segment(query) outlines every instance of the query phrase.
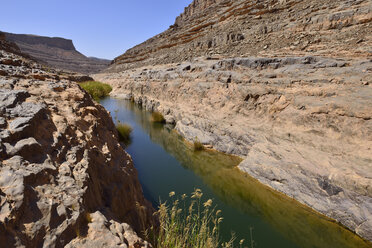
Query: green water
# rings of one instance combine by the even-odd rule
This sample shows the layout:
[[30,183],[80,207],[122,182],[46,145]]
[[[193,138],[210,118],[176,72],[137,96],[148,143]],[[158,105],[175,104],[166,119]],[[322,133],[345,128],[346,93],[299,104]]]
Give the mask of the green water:
[[222,234],[224,240],[230,240],[232,230],[239,240],[244,238],[250,242],[250,228],[253,228],[253,239],[256,247],[260,248],[331,247],[339,248],[348,247],[362,248],[372,246],[346,229],[289,198],[283,195],[273,191],[237,169],[236,167],[241,159],[216,152],[205,151],[195,152],[170,126],[150,122],[150,113],[128,101],[108,98],[101,101],[102,105],[121,121],[129,124],[133,127],[132,142],[126,149],[133,159],[146,197],[155,207],[160,199],[167,200],[170,191],[174,191],[179,195],[184,193],[189,194],[196,188],[202,189],[206,200],[211,198],[221,211],[224,218]]

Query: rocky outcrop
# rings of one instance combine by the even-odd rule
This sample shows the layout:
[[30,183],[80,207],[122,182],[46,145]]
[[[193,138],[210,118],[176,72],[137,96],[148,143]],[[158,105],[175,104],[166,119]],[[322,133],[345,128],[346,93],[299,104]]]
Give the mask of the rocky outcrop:
[[244,160],[239,167],[265,184],[294,198],[320,212],[336,220],[363,237],[372,240],[370,231],[372,227],[372,163],[372,97],[372,62],[368,59],[352,60],[308,56],[304,57],[269,58],[236,58],[220,60],[211,60],[199,58],[179,64],[171,64],[151,66],[114,73],[95,75],[95,78],[110,84],[114,87],[113,96],[134,100],[151,111],[156,110],[162,112],[167,120],[176,123],[176,130],[191,142],[196,138],[204,144],[220,151],[241,156]]
[[89,74],[92,73],[97,73],[105,68],[109,65],[110,61],[105,59],[91,58],[85,56],[76,50],[71,40],[55,37],[47,37],[31,35],[3,33],[8,41],[15,42],[22,52],[31,56],[37,59],[39,63],[46,64],[55,68],[69,71]]
[[157,64],[177,63],[201,56],[216,58],[244,57],[253,56],[262,57],[305,56],[310,55],[334,57],[364,57],[371,56],[372,32],[372,8],[369,0],[358,0],[354,1],[346,0],[339,1],[317,0],[303,1],[299,0],[194,0],[176,20],[175,24],[164,32],[129,50],[124,54],[116,58],[113,65],[108,71],[117,72],[125,69]]
[[152,247],[145,241],[139,239],[137,235],[129,225],[125,223],[119,223],[113,220],[108,221],[104,215],[99,212],[96,212],[90,215],[91,221],[88,225],[88,231],[86,237],[80,238],[75,239],[65,246],[67,248],[100,248],[105,247],[116,248],[131,247],[137,248],[138,247],[145,247],[143,248]]
[[[3,46],[4,50],[0,49],[0,76],[6,76],[14,78],[29,79],[36,79],[42,81],[53,79],[56,80],[67,80],[77,82],[91,81],[93,78],[89,76],[76,73],[69,73],[58,70],[53,69],[44,65],[40,64],[34,60],[30,60],[29,56],[24,54],[18,50],[12,50],[17,48],[15,44],[11,43],[11,48],[8,47],[9,42],[6,42],[7,46]],[[19,56],[14,56],[16,52]]]
[[[94,102],[88,94],[76,83],[67,79],[69,75],[56,75],[42,70],[35,64],[15,55],[0,50],[1,57],[14,62],[6,64],[9,76],[0,76],[0,244],[5,247],[66,247],[125,247],[149,247],[148,243],[136,235],[152,224],[152,207],[144,198],[131,157],[126,153],[118,142],[118,135],[109,113],[100,105]],[[49,75],[42,80],[32,77],[33,71],[37,71],[42,75]],[[24,77],[15,77],[12,72],[21,73]]]

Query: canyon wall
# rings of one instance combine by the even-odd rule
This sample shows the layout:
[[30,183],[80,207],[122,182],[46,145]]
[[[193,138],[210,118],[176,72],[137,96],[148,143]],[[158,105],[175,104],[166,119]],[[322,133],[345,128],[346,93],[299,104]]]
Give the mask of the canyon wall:
[[152,206],[145,199],[131,158],[119,144],[117,131],[109,113],[92,99],[77,83],[69,80],[70,75],[55,74],[52,70],[45,71],[38,63],[0,49],[0,71],[4,72],[0,77],[0,242],[2,247],[151,247],[148,243],[142,240],[136,233],[140,234],[152,224]]
[[109,60],[93,58],[87,57],[76,50],[71,40],[55,37],[46,37],[34,35],[16,34],[2,32],[4,33],[7,40],[15,43],[23,53],[27,54],[38,60],[39,63],[42,63],[55,68],[69,71],[89,74],[92,73],[97,73],[102,70],[107,68],[110,62]]
[[112,96],[134,100],[151,111],[157,110],[163,113],[167,121],[176,125],[175,129],[189,141],[200,140],[206,147],[241,156],[244,160],[238,167],[272,188],[284,193],[341,223],[361,236],[371,241],[372,217],[372,152],[372,8],[370,1],[280,0],[265,0],[261,1],[245,0],[200,1],[193,2],[168,30],[129,50],[117,58],[105,73],[94,75],[96,79],[109,83],[114,87]]
[[167,63],[177,63],[201,56],[222,58],[256,56],[270,57],[297,56],[315,55],[320,56],[345,57],[366,57],[371,56],[372,8],[369,0],[346,0],[338,1],[316,0],[239,0],[235,1],[227,0],[200,0],[193,2],[168,30],[134,47],[115,59],[109,71],[115,71],[142,66]]

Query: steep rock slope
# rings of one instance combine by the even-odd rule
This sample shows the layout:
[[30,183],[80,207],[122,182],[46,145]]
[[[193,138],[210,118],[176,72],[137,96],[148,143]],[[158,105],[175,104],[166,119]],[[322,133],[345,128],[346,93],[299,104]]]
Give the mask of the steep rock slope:
[[4,33],[7,40],[11,41],[17,44],[21,51],[37,59],[39,62],[48,64],[48,65],[58,69],[68,70],[68,71],[91,74],[92,73],[96,73],[104,69],[109,65],[110,61],[108,60],[87,57],[76,50],[71,40],[56,37],[54,38],[31,35],[18,34]]
[[131,99],[151,110],[162,111],[167,121],[176,123],[176,130],[192,142],[196,138],[208,146],[224,152],[240,155],[245,159],[239,167],[265,184],[292,197],[339,222],[368,240],[372,241],[372,180],[372,80],[372,9],[371,2],[360,0],[354,1],[344,0],[335,2],[322,0],[301,1],[295,0],[234,1],[230,0],[195,0],[168,30],[131,49],[117,58],[106,73],[94,76],[114,86],[113,96]]
[[372,28],[372,7],[369,0],[344,0],[340,1],[314,0],[305,1],[299,0],[239,0],[235,1],[227,0],[198,0],[193,2],[168,30],[129,50],[124,54],[115,59],[110,71],[119,71],[123,69],[147,65],[179,62],[200,56],[216,56],[224,58],[242,56],[266,56],[309,55],[355,57],[362,57],[371,56]]
[[[144,198],[131,158],[123,149],[118,142],[116,129],[108,112],[101,106],[93,101],[89,95],[76,83],[42,70],[39,65],[22,57],[0,50],[0,63],[7,72],[7,77],[0,76],[0,242],[2,247],[66,247],[124,247],[149,247],[147,243],[137,236],[135,231],[140,232],[152,223],[152,207]],[[34,75],[44,75],[37,80]]]

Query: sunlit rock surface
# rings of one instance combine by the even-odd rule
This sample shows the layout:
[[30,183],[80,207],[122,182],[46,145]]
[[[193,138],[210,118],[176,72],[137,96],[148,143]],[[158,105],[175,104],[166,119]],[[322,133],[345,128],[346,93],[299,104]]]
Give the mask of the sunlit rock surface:
[[149,245],[135,234],[149,227],[152,222],[152,207],[144,198],[131,158],[118,143],[117,131],[108,112],[100,105],[94,102],[88,94],[75,82],[68,80],[71,75],[59,75],[44,71],[39,65],[24,58],[1,50],[0,55],[0,69],[7,71],[8,76],[0,76],[0,242],[2,247],[63,247],[68,244],[73,247],[102,247],[106,244],[112,247],[131,247],[135,244],[139,247],[145,247]]

